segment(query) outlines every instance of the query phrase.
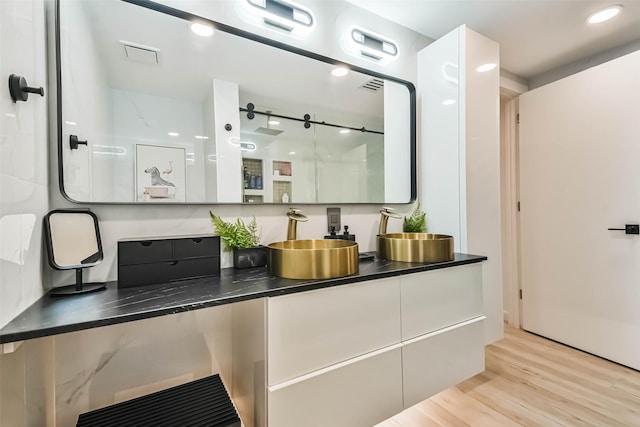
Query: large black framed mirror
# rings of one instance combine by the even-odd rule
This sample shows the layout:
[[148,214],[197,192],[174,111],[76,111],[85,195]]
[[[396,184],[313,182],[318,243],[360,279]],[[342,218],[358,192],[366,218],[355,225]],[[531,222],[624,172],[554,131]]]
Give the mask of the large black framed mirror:
[[[415,88],[410,82],[357,67],[155,2],[139,0],[100,0],[86,1],[56,0],[57,85],[58,89],[58,155],[60,190],[69,201],[84,203],[148,204],[276,203],[315,204],[355,203],[384,204],[412,203],[416,197],[416,147]],[[202,37],[191,32],[190,24],[196,22],[214,27],[213,37]],[[345,77],[336,77],[330,72],[339,65],[350,70]]]

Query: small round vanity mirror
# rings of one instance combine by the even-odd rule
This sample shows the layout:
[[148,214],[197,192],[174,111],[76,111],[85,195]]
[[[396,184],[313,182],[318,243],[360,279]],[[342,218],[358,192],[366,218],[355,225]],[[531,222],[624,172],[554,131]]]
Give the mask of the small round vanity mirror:
[[55,296],[73,295],[97,291],[105,288],[105,283],[83,283],[82,276],[82,269],[99,264],[103,260],[103,255],[97,216],[88,210],[55,210],[48,213],[44,218],[45,236],[49,263],[52,268],[59,270],[76,269],[76,284],[53,288],[48,294]]

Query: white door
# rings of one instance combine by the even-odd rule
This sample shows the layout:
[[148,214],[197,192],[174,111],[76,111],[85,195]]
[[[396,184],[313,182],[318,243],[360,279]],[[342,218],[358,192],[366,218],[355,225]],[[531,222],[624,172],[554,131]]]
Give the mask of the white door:
[[636,369],[640,368],[640,235],[628,235],[623,231],[609,231],[608,228],[624,228],[625,224],[640,224],[640,78],[640,50],[524,94],[520,98],[520,149],[523,322],[524,329],[565,343]]

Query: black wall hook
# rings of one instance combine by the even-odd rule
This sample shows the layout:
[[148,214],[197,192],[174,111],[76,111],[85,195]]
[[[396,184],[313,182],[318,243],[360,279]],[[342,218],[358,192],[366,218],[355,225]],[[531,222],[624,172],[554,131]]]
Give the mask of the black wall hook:
[[36,88],[34,87],[28,87],[28,85],[25,78],[19,75],[11,74],[9,78],[9,88],[11,97],[13,102],[22,101],[27,101],[29,93],[39,94],[44,97],[44,91],[43,87]]
[[69,141],[70,143],[70,148],[71,150],[78,149],[78,146],[81,145],[87,145],[87,141],[80,141],[76,135],[70,135]]

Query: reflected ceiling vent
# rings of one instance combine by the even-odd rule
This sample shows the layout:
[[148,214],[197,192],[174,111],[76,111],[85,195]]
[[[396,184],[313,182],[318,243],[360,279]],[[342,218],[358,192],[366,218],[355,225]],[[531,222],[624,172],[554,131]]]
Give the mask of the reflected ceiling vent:
[[360,86],[360,88],[373,92],[377,92],[384,88],[384,82],[382,79],[376,78],[374,77],[364,83]]
[[341,43],[344,51],[351,55],[367,59],[381,64],[385,64],[390,61],[395,60],[399,54],[398,44],[389,38],[369,30],[356,26],[352,26],[349,30],[341,39]]
[[159,57],[160,49],[135,43],[123,40],[120,40],[120,43],[123,44],[125,57],[129,60],[152,65],[159,65]]
[[313,12],[308,8],[293,1],[287,0],[243,0],[248,14],[256,17],[258,19],[252,19],[253,23],[263,25],[273,29],[281,30],[288,33],[307,33],[311,31],[315,28],[315,18]]

